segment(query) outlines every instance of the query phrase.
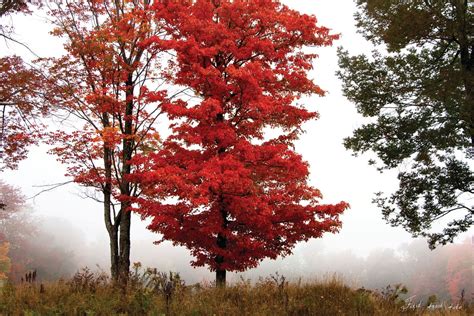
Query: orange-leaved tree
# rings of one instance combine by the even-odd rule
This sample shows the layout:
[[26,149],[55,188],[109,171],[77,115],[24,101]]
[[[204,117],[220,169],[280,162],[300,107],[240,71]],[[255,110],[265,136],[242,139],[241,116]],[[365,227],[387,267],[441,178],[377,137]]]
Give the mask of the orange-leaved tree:
[[193,266],[207,265],[215,273],[217,285],[225,285],[227,271],[241,271],[257,265],[261,260],[289,254],[297,242],[320,237],[325,232],[337,232],[341,224],[339,216],[348,206],[344,201],[334,205],[320,204],[321,192],[308,184],[309,166],[294,149],[293,144],[302,131],[302,124],[317,117],[317,113],[297,103],[302,95],[325,94],[308,76],[315,55],[307,52],[306,46],[329,46],[337,38],[327,28],[318,26],[315,17],[301,14],[273,0],[246,1],[210,0],[184,1],[160,1],[155,6],[156,14],[167,23],[173,37],[170,44],[177,56],[176,61],[171,67],[168,79],[175,84],[190,88],[194,93],[195,99],[188,102],[183,101],[164,105],[163,109],[174,122],[171,136],[158,151],[134,159],[138,167],[133,180],[142,185],[143,194],[135,200],[140,204],[135,211],[152,220],[149,229],[163,235],[163,239],[188,247],[195,258]]
[[149,0],[137,1],[92,1],[68,2],[56,1],[52,6],[51,15],[56,25],[54,34],[65,38],[65,47],[67,54],[62,57],[48,60],[50,77],[56,80],[49,88],[52,100],[68,115],[75,118],[73,122],[76,128],[53,133],[50,141],[56,146],[52,151],[64,163],[68,165],[68,173],[78,184],[95,189],[92,197],[102,202],[106,229],[110,240],[111,270],[112,277],[117,280],[126,281],[129,272],[130,258],[130,236],[131,218],[129,197],[139,195],[138,184],[130,183],[127,176],[133,171],[129,161],[136,153],[146,151],[157,146],[158,135],[155,129],[156,121],[161,113],[160,104],[166,101],[166,92],[159,90],[162,83],[160,76],[161,46],[154,43],[152,48],[143,41],[151,37],[161,38],[165,33],[159,22],[152,19]]
[[6,279],[7,277],[7,273],[9,272],[11,264],[10,259],[8,256],[9,247],[9,243],[7,242],[3,242],[5,243],[0,243],[0,281]]
[[17,56],[0,57],[0,82],[2,82],[0,89],[0,170],[7,168],[13,169],[17,168],[19,162],[27,157],[28,150],[28,146],[34,144],[38,143],[43,130],[42,118],[51,112],[51,107],[43,92],[45,84],[45,79],[38,70],[25,64],[23,60]]
[[[51,111],[49,104],[42,93],[45,79],[42,75],[41,71],[25,63],[20,56],[6,56],[0,58],[0,171],[6,168],[13,169],[18,167],[19,161],[26,158],[29,145],[37,143],[40,137],[43,127],[39,120]],[[27,4],[39,5],[39,1],[27,1],[11,0],[0,3],[0,38],[6,42],[9,41],[29,48],[24,44],[14,39],[11,35],[14,27],[9,25],[5,21],[11,21],[11,15],[18,12],[29,13],[32,7]]]

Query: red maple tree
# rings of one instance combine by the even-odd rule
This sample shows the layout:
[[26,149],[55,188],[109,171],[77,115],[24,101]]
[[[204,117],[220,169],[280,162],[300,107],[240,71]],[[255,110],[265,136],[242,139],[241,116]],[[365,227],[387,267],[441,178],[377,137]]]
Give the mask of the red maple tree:
[[143,195],[134,201],[140,203],[137,212],[152,219],[149,229],[162,234],[164,239],[187,247],[196,258],[192,265],[199,266],[208,265],[216,274],[216,284],[225,285],[226,271],[241,271],[255,266],[264,258],[290,254],[293,246],[300,241],[321,237],[324,232],[336,232],[341,224],[339,216],[348,206],[344,201],[334,205],[322,205],[320,192],[308,184],[308,164],[294,151],[293,143],[301,132],[303,123],[318,116],[297,102],[301,95],[325,94],[308,76],[315,54],[308,53],[303,47],[331,45],[338,35],[331,35],[327,28],[318,26],[315,17],[301,14],[273,0],[244,1],[218,0],[199,0],[195,1],[162,1],[154,6],[159,19],[166,20],[173,38],[170,44],[177,57],[170,67],[169,80],[194,91],[194,99],[164,105],[163,109],[174,122],[172,134],[159,151],[133,160],[139,167],[133,179],[142,185]]
[[[40,118],[52,112],[42,93],[45,79],[41,71],[24,62],[20,56],[6,56],[0,58],[0,171],[6,168],[17,169],[19,161],[26,158],[28,151],[28,146],[37,143],[43,127],[40,122]],[[40,1],[9,0],[0,2],[0,37],[3,41],[21,45],[31,51],[25,44],[18,41],[12,35],[14,28],[12,16],[19,12],[29,14],[33,7],[41,6]]]
[[24,62],[19,56],[8,56],[0,59],[0,94],[0,170],[6,168],[17,169],[19,161],[26,158],[28,151],[28,146],[37,143],[43,127],[41,123],[41,118],[47,115],[51,110],[49,105],[42,92],[45,80],[38,70],[28,66]]
[[162,82],[160,73],[161,49],[155,45],[151,47],[143,42],[150,37],[165,34],[159,22],[152,19],[151,0],[131,1],[112,1],[94,0],[74,2],[55,1],[50,14],[56,27],[54,35],[65,38],[66,55],[46,61],[51,81],[49,94],[66,118],[72,118],[72,127],[52,133],[51,142],[55,146],[52,151],[68,168],[68,174],[78,184],[94,189],[88,196],[102,202],[105,224],[110,241],[111,273],[114,279],[126,281],[129,275],[131,214],[129,197],[139,194],[139,189],[136,184],[130,183],[127,176],[133,171],[129,161],[135,154],[149,150],[157,145],[156,121],[161,113],[160,103],[166,99],[166,92],[159,91]]
[[472,258],[473,250],[472,251],[473,245],[468,237],[462,244],[453,244],[449,245],[447,257],[448,256],[446,271],[446,284],[453,303],[458,303],[463,304],[471,298],[474,288],[472,281],[473,256]]

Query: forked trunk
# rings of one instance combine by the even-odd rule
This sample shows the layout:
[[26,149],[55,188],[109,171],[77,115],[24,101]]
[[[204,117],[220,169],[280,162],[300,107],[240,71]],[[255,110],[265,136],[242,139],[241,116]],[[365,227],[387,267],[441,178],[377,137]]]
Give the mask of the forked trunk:
[[[110,148],[104,143],[103,151],[104,155],[103,156],[105,176],[105,183],[103,187],[104,203],[103,201],[104,211],[104,219],[109,238],[111,268],[111,276],[113,280],[118,280],[119,272],[119,251],[118,228],[117,219],[113,211],[112,200],[112,157],[111,159],[112,152]],[[104,126],[109,126],[109,119],[108,114],[104,113],[102,118]]]
[[131,245],[130,236],[131,220],[130,201],[126,200],[128,198],[132,196],[132,191],[130,183],[127,178],[131,173],[131,168],[130,161],[132,157],[135,144],[133,138],[134,134],[133,123],[133,116],[134,100],[133,102],[134,90],[133,73],[130,72],[125,83],[126,91],[126,104],[124,120],[124,128],[123,132],[125,136],[123,140],[122,164],[120,190],[121,194],[126,199],[123,201],[121,201],[119,236],[119,259],[118,278],[120,283],[126,284],[128,280],[130,268],[130,251]]

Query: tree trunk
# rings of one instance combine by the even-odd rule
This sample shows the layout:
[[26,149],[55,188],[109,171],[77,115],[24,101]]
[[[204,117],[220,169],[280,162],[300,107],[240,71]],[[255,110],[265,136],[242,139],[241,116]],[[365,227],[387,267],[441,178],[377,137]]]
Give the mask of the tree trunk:
[[471,146],[474,147],[474,47],[469,39],[469,28],[468,23],[470,23],[468,10],[469,10],[467,1],[458,0],[456,8],[456,17],[460,57],[461,61],[461,72],[466,94],[466,101],[465,106],[462,110],[462,114],[470,130],[469,132],[471,137]]
[[[226,270],[221,268],[221,266],[224,262],[225,260],[224,256],[219,255],[215,257],[215,262],[217,263],[216,276],[216,286],[219,287],[225,287],[226,285]],[[224,236],[219,233],[217,239],[217,246],[222,249],[225,249],[227,246],[227,240]]]
[[130,253],[131,243],[130,239],[131,219],[131,212],[130,210],[131,202],[127,199],[131,197],[131,187],[127,177],[131,174],[131,167],[129,162],[132,157],[134,146],[133,114],[134,102],[133,98],[134,92],[133,73],[130,73],[125,83],[126,89],[126,106],[125,111],[123,132],[125,136],[122,143],[123,145],[122,164],[120,190],[122,195],[125,200],[121,201],[119,237],[119,246],[120,250],[119,255],[119,282],[126,284],[128,280],[130,267]]
[[114,227],[114,231],[111,233],[109,233],[110,247],[111,269],[111,275],[113,280],[118,280],[119,270],[119,263],[118,242],[118,236],[117,231]]
[[[103,156],[105,176],[105,182],[103,186],[103,190],[104,200],[103,204],[104,208],[104,220],[109,237],[110,254],[111,264],[111,275],[113,280],[117,280],[119,273],[119,252],[118,229],[117,219],[113,213],[112,200],[112,151],[107,144],[104,144],[103,149]],[[103,113],[102,122],[105,127],[109,127],[109,118],[107,113]]]
[[471,140],[471,147],[474,147],[474,65],[474,46],[471,47],[471,51],[469,59],[463,63],[463,78],[466,94],[466,102],[464,112],[463,110],[465,116],[469,123],[470,132]]
[[[119,217],[113,212],[112,201],[112,158],[111,160],[112,151],[104,144],[104,155],[105,183],[103,187],[104,203],[104,219],[109,238],[111,269],[111,276],[114,281],[119,281],[119,277],[121,273],[122,261],[121,259],[122,255],[122,249],[119,253],[119,227],[120,229],[120,237],[122,237],[122,222],[123,212],[119,213]],[[122,242],[120,241],[120,246]]]
[[[104,186],[104,219],[109,238],[110,253],[111,265],[111,273],[112,279],[117,280],[119,273],[119,248],[118,231],[119,223],[116,222],[117,219],[115,217],[112,213],[111,194],[111,184],[107,182]],[[108,172],[106,167],[106,169],[106,175]]]
[[[217,265],[216,274],[216,287],[226,287],[226,270],[221,267],[225,260],[224,256],[218,255],[214,258]],[[222,227],[224,230],[227,229],[228,223],[226,208],[224,201],[224,198],[221,193],[218,200],[222,222]],[[216,239],[217,245],[220,249],[227,249],[227,239],[222,233],[218,233],[217,240]],[[221,112],[216,115],[216,122],[224,122],[224,116]],[[218,155],[224,154],[226,149],[223,147],[218,148]]]
[[120,224],[120,244],[119,242],[120,250],[119,256],[118,279],[121,284],[126,284],[128,280],[130,268],[130,256],[131,242],[130,238],[131,218],[131,213],[128,209],[130,204],[124,203],[122,206]]
[[110,186],[106,184],[104,192],[104,217],[109,238],[110,251],[111,265],[111,275],[114,280],[117,280],[118,276],[119,253],[118,252],[118,233],[117,231],[118,225],[112,222],[111,205],[111,195],[109,190]]
[[219,287],[225,287],[226,285],[226,270],[216,270],[216,286]]

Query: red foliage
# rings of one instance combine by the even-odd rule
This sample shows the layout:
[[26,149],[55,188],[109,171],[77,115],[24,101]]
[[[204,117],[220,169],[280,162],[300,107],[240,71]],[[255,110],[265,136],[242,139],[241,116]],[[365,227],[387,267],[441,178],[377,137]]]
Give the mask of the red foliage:
[[[42,6],[41,0],[4,0],[0,5],[0,16],[6,15],[18,12],[30,13],[31,11],[31,5],[37,6],[40,7]],[[0,25],[0,27],[0,32],[2,29]]]
[[[176,61],[171,63],[169,78],[172,82],[189,88],[200,101],[194,102],[177,102],[164,105],[164,110],[174,122],[172,135],[158,152],[134,160],[142,170],[134,174],[134,180],[142,185],[143,193],[136,211],[144,217],[151,217],[150,230],[163,234],[163,238],[188,248],[196,258],[193,264],[197,266],[208,265],[212,271],[240,271],[256,266],[263,258],[289,254],[297,242],[319,237],[325,232],[336,232],[341,224],[338,216],[349,206],[344,202],[334,205],[319,205],[321,193],[307,183],[309,174],[308,165],[293,149],[293,142],[302,130],[302,124],[318,115],[295,102],[303,95],[324,92],[307,77],[315,56],[302,47],[330,45],[337,35],[330,35],[327,28],[317,26],[315,17],[300,14],[273,0],[246,1],[214,0],[200,0],[192,3],[188,1],[164,1],[156,5],[157,16],[167,22],[174,39],[167,43],[177,55]],[[265,132],[273,128],[273,134]]]
[[163,83],[160,72],[161,46],[148,44],[144,41],[152,36],[161,37],[164,33],[159,21],[154,20],[149,0],[137,1],[111,1],[93,0],[87,1],[55,2],[51,14],[57,27],[53,34],[66,38],[66,55],[61,58],[51,59],[48,68],[51,77],[56,79],[49,92],[56,103],[67,115],[80,119],[84,125],[80,126],[73,119],[73,126],[76,130],[65,130],[51,134],[51,141],[55,146],[52,152],[58,156],[60,161],[68,165],[69,174],[77,183],[96,189],[92,198],[102,201],[104,208],[104,221],[110,238],[112,275],[116,279],[120,275],[125,279],[129,276],[130,228],[131,218],[129,197],[136,195],[138,191],[137,185],[129,183],[128,176],[132,170],[129,160],[136,154],[152,150],[157,144],[156,123],[161,111],[160,103],[165,101],[166,93],[158,90]]
[[7,167],[13,169],[17,167],[19,161],[26,158],[28,145],[37,143],[42,126],[39,119],[48,113],[50,109],[41,92],[43,87],[44,81],[39,71],[28,67],[24,64],[21,58],[16,56],[0,58],[0,82],[2,83],[0,87],[0,150],[1,168]]
[[471,299],[474,290],[472,281],[473,279],[473,245],[471,244],[469,238],[463,243],[450,245],[449,249],[446,276],[447,285],[452,302],[458,302],[463,299],[463,303]]
[[[20,57],[16,56],[0,57],[0,170],[5,168],[16,169],[20,160],[26,158],[29,145],[37,143],[40,135],[41,125],[38,119],[49,112],[48,104],[42,97],[43,77],[41,71],[26,65]],[[41,7],[41,1],[31,0],[11,0],[0,2],[0,17],[4,18],[0,22],[0,39],[7,42],[20,43],[12,37],[14,26],[10,25],[12,20],[5,18],[19,12],[30,14],[32,7]]]
[[76,182],[103,191],[106,184],[110,184],[115,199],[131,190],[123,177],[127,172],[126,168],[128,159],[136,152],[146,151],[151,146],[156,146],[155,122],[160,114],[159,103],[165,98],[165,94],[153,93],[154,99],[150,100],[147,85],[155,86],[161,83],[156,81],[159,58],[159,49],[147,47],[141,43],[152,34],[161,34],[160,26],[152,22],[148,1],[131,2],[127,1],[94,1],[85,2],[57,3],[57,7],[50,12],[57,27],[52,34],[60,37],[65,37],[67,54],[60,58],[45,60],[52,80],[49,89],[52,102],[66,113],[80,119],[85,125],[78,126],[77,120],[73,121],[74,130],[62,130],[50,134],[50,143],[56,145],[51,152],[58,156],[59,160],[68,165],[68,176],[73,177]]

